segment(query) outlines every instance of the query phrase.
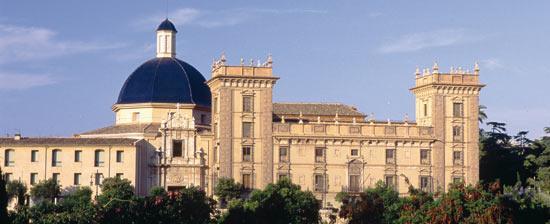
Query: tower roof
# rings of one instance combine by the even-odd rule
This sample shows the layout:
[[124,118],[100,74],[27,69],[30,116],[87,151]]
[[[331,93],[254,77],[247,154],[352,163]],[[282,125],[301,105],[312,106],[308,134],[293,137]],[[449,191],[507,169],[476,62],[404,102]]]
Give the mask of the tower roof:
[[166,19],[158,26],[157,31],[164,30],[172,31],[177,33],[177,31],[174,25],[169,19]]

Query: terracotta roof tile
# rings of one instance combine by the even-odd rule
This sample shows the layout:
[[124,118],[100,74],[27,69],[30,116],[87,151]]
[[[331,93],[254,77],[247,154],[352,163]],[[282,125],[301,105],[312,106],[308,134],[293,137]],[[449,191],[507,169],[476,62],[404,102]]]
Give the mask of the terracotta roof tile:
[[339,116],[360,116],[364,117],[365,115],[357,110],[356,108],[348,105],[337,103],[273,103],[273,113],[278,116],[285,115],[298,115],[301,111],[304,116],[308,115],[323,116],[334,116],[337,112]]
[[14,138],[0,138],[0,146],[15,146],[38,145],[63,146],[70,145],[78,146],[97,145],[114,145],[125,146],[123,145],[131,146],[139,140],[126,138],[73,138],[39,137],[23,137],[19,140],[15,140]]

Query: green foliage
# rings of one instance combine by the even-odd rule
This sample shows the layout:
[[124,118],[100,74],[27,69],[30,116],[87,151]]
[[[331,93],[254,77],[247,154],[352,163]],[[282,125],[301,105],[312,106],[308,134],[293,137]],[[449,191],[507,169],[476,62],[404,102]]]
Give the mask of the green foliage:
[[14,180],[16,181],[9,181],[6,186],[6,190],[8,194],[9,199],[17,198],[17,207],[21,207],[25,205],[25,198],[27,190],[27,186],[22,182],[18,180]]
[[42,200],[43,199],[49,199],[53,203],[54,199],[60,195],[61,189],[59,185],[55,180],[51,179],[47,179],[47,180],[40,181],[38,184],[34,185],[31,189],[31,196],[36,199]]
[[342,202],[345,198],[349,197],[349,194],[347,192],[341,191],[343,192],[338,192],[335,197],[335,201],[340,202]]
[[283,179],[274,184],[270,184],[263,190],[257,190],[253,191],[249,199],[244,201],[238,200],[231,203],[228,212],[222,216],[220,223],[260,223],[265,222],[286,224],[287,223],[318,223],[320,219],[319,214],[320,204],[311,192],[305,192],[300,190],[300,186],[293,184],[287,179]]
[[219,178],[216,185],[214,189],[214,194],[222,200],[226,201],[230,201],[234,199],[239,198],[243,192],[243,187],[240,183],[236,183],[233,178]]
[[0,223],[10,223],[7,210],[8,202],[8,194],[6,190],[6,183],[5,178],[1,170],[0,171]]
[[27,223],[30,221],[33,223],[53,224],[58,223],[72,223],[76,224],[91,223],[95,212],[95,208],[91,202],[91,196],[92,192],[90,188],[86,187],[81,187],[79,188],[74,188],[64,189],[67,193],[63,198],[59,200],[59,203],[55,204],[49,201],[42,201],[30,208],[19,211],[15,217],[14,223]]
[[102,183],[101,188],[101,194],[97,200],[102,204],[115,203],[120,200],[127,200],[131,199],[134,195],[134,189],[130,181],[126,179],[114,178],[105,178]]
[[375,187],[366,189],[365,192],[359,194],[359,196],[349,196],[342,198],[342,205],[339,213],[339,217],[348,219],[350,224],[359,223],[391,223],[399,218],[399,214],[402,204],[398,194],[392,187],[388,186],[381,182],[378,182]]
[[162,187],[158,186],[154,186],[156,187],[151,188],[149,194],[149,196],[161,196],[165,194],[166,194],[166,190]]
[[216,217],[217,215],[215,208],[215,201],[207,196],[205,192],[195,187],[185,188],[177,192],[168,192],[160,196],[151,197],[147,197],[144,210],[147,210],[146,223],[156,222],[163,223],[208,223],[211,221],[211,217]]

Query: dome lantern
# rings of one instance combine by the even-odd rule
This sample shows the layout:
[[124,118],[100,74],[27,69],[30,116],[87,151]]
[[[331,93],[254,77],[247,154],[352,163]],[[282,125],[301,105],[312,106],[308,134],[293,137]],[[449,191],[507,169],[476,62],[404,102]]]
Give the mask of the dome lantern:
[[176,35],[177,31],[173,23],[167,19],[158,26],[157,30],[156,57],[159,58],[165,58],[169,57],[171,58],[175,57],[176,53]]

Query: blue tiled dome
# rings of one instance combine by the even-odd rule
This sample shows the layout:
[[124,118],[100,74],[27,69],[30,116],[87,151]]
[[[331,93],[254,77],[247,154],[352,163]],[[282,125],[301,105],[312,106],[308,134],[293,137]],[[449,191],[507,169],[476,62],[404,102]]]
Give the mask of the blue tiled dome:
[[157,103],[171,103],[194,104],[211,107],[211,94],[209,88],[205,83],[205,79],[199,71],[189,64],[176,58],[165,57],[167,58],[154,58],[144,63],[135,70],[128,78],[125,82],[120,92],[118,99],[117,104],[142,103],[154,102]]
[[173,23],[167,19],[166,19],[158,26],[157,31],[162,30],[166,30],[173,31],[177,33],[177,31]]

